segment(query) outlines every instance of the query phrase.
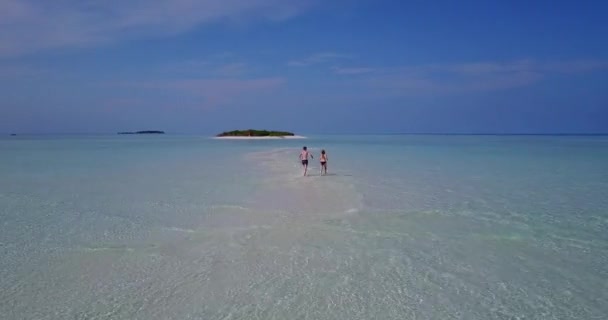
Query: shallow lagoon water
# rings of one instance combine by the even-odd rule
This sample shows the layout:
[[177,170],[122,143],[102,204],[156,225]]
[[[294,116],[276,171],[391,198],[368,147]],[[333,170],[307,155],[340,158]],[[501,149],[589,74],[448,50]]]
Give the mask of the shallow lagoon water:
[[[603,319],[608,312],[608,198],[608,137],[493,136],[317,136],[306,140],[220,141],[203,137],[169,136],[10,137],[0,139],[0,311],[4,319]],[[329,151],[329,176],[319,176],[317,162],[312,160],[311,177],[302,177],[297,155],[304,142],[317,157],[321,147]]]

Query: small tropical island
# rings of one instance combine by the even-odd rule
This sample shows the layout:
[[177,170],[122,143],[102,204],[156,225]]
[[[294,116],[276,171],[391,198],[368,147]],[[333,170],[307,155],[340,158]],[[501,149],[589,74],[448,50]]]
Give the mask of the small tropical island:
[[164,131],[148,130],[147,131],[143,131],[129,132],[119,132],[117,133],[121,135],[130,134],[165,134],[165,132]]
[[223,138],[244,139],[267,138],[303,138],[305,137],[295,135],[293,132],[281,131],[262,130],[252,129],[248,129],[246,130],[236,130],[223,132],[216,135],[216,138]]

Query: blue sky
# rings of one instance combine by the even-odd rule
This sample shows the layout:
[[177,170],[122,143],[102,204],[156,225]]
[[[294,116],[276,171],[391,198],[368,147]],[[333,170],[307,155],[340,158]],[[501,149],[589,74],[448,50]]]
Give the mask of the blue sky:
[[35,133],[110,133],[126,130],[158,129],[176,133],[209,133],[238,128],[262,128],[291,130],[301,133],[392,133],[396,132],[515,133],[608,133],[608,10],[606,1],[426,1],[214,0],[0,0],[0,132]]

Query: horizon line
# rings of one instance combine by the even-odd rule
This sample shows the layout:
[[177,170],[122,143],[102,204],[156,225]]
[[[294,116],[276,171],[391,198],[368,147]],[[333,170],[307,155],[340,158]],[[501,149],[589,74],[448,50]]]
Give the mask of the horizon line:
[[[587,133],[583,132],[552,132],[546,133],[536,132],[522,132],[504,133],[482,132],[476,133],[472,132],[468,133],[464,132],[382,132],[359,132],[327,133],[314,133],[302,133],[300,134],[313,135],[381,135],[439,135],[462,136],[604,136],[608,135],[608,132]],[[0,134],[6,136],[12,136],[13,134],[17,136],[24,135],[32,136],[67,135],[80,135],[84,136],[99,135],[118,135],[117,133],[103,132],[56,132],[28,133],[9,132]],[[164,135],[172,135],[209,136],[213,136],[216,134],[208,133],[198,133],[170,132],[164,131]]]

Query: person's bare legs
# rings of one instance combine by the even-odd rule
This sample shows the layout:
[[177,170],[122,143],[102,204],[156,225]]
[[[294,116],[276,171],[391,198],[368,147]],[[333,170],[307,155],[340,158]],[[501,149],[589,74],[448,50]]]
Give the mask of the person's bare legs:
[[309,165],[305,164],[304,165],[304,172],[303,176],[306,176],[307,174],[307,166]]

